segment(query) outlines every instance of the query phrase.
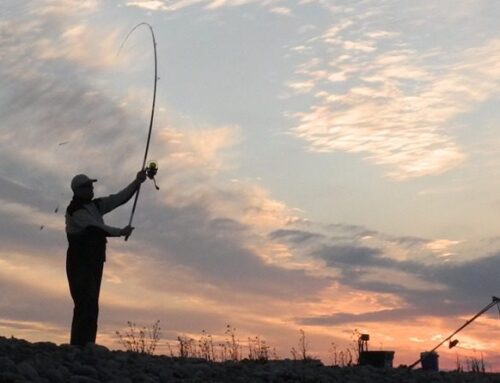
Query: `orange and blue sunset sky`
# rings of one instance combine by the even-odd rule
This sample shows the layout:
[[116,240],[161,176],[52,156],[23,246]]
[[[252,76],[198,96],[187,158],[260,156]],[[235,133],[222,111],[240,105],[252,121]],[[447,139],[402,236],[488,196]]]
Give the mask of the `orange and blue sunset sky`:
[[[151,37],[146,27],[135,30],[118,56],[120,44],[133,26],[143,21],[152,24],[158,45],[158,83],[156,112],[150,158],[159,161],[158,192],[149,181],[142,187],[131,240],[110,239],[101,294],[98,343],[119,349],[115,333],[131,321],[146,327],[160,319],[163,335],[160,351],[180,334],[198,337],[202,330],[223,338],[226,324],[232,324],[242,342],[249,336],[261,336],[285,358],[298,343],[299,329],[305,330],[311,353],[327,362],[330,343],[348,347],[354,328],[371,336],[370,349],[396,350],[395,365],[412,363],[490,302],[492,295],[500,295],[500,65],[499,2],[494,0],[397,1],[393,0],[161,0],[144,1],[3,0],[0,9],[0,335],[67,344],[73,307],[65,274],[64,210],[71,198],[70,179],[80,172],[99,179],[95,187],[97,197],[116,192],[133,180],[142,162],[152,100],[154,65]],[[490,368],[500,370],[500,321],[495,307],[460,334],[458,348],[440,350],[440,365],[454,369],[456,356],[483,355]],[[105,217],[107,224],[122,227],[128,223],[130,203]]]

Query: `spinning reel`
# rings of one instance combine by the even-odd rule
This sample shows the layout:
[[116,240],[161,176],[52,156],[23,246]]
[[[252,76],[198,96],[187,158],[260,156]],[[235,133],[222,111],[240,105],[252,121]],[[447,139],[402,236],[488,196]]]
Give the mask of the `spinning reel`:
[[155,177],[158,171],[158,165],[156,161],[150,161],[145,169],[147,177],[152,180],[156,189],[156,190],[160,190],[156,183]]

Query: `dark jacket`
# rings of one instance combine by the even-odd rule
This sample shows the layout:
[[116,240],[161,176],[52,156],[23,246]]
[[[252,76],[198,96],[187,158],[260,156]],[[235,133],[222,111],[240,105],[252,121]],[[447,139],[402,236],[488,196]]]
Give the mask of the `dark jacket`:
[[134,181],[124,189],[118,193],[86,202],[74,196],[67,208],[66,213],[66,231],[68,242],[68,257],[75,257],[82,261],[105,261],[105,256],[107,237],[117,237],[121,235],[123,229],[109,226],[104,223],[103,216],[117,207],[125,203],[132,197],[138,186],[138,182]]

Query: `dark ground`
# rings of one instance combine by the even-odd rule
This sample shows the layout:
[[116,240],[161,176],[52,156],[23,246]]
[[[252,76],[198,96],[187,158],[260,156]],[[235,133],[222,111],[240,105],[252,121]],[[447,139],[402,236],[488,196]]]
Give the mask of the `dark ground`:
[[262,362],[250,361],[213,363],[200,359],[182,359],[163,356],[152,356],[120,351],[111,351],[101,346],[89,346],[82,348],[65,345],[58,346],[52,343],[32,343],[17,339],[0,337],[0,383],[42,382],[47,383],[85,383],[108,382],[114,383],[193,382],[261,383],[280,382],[312,383],[319,382],[388,383],[479,382],[500,382],[500,374],[481,374],[450,372],[425,372],[420,370],[394,369],[377,369],[370,367],[353,367],[337,368],[324,366],[318,362],[295,362],[290,360]]

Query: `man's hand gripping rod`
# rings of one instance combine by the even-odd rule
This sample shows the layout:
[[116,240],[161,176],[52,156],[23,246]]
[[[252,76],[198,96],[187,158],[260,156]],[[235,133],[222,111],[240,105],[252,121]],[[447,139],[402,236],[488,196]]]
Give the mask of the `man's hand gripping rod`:
[[[156,190],[160,190],[156,183],[155,177],[158,171],[158,165],[155,161],[151,161],[145,169],[144,169],[146,176],[152,180],[156,189]],[[138,197],[142,183],[144,179],[144,177],[141,182],[138,186],[136,191],[133,208],[129,222],[129,226],[131,227],[133,217],[137,203]],[[125,237],[125,241],[127,241],[131,233]]]

